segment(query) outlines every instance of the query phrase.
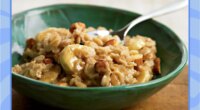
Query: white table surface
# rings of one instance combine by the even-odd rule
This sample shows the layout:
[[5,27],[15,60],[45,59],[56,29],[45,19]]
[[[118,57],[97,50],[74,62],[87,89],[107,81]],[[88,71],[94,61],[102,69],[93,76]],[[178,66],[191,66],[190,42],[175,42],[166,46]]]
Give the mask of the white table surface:
[[[36,7],[48,5],[53,4],[70,3],[70,4],[74,3],[79,4],[90,4],[94,5],[105,6],[123,9],[136,12],[143,14],[148,12],[154,9],[156,9],[165,5],[172,2],[177,1],[178,0],[13,0],[12,3],[12,13],[14,14],[20,12],[24,10],[30,9]],[[187,47],[188,47],[188,7],[187,7],[183,9],[167,15],[165,15],[161,17],[157,17],[154,19],[166,25],[172,29],[177,35],[181,37]]]

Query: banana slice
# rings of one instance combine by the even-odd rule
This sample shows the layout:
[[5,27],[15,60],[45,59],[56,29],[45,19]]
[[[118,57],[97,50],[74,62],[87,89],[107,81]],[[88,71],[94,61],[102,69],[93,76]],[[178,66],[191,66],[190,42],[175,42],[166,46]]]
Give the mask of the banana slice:
[[152,79],[152,75],[153,76],[149,71],[143,71],[143,73],[142,71],[138,77],[137,76],[138,83],[142,83],[147,82]]
[[53,67],[49,70],[51,71],[44,72],[40,80],[46,82],[51,83],[55,81],[56,81],[57,78],[60,72],[60,67],[56,66]]
[[82,68],[80,64],[82,60],[81,58],[78,58],[78,56],[87,57],[85,58],[90,57],[96,56],[94,55],[96,54],[94,48],[82,45],[76,44],[72,44],[74,45],[70,45],[64,48],[60,54],[59,59],[60,62],[62,66],[66,73],[71,72],[80,71]]
[[126,45],[127,45],[130,50],[138,50],[145,46],[145,42],[141,39],[136,38],[132,38],[131,40],[130,38],[130,42],[129,40]]

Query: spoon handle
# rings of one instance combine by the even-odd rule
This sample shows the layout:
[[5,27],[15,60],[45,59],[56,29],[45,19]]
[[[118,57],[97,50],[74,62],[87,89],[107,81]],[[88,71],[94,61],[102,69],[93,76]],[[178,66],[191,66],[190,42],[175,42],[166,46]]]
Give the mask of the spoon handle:
[[173,3],[171,4],[166,6],[159,9],[157,9],[139,17],[130,22],[130,23],[120,30],[124,30],[124,35],[122,36],[126,36],[130,29],[137,24],[143,21],[150,19],[150,18],[158,16],[169,13],[170,12],[172,12],[182,8],[186,7],[188,3],[188,0],[182,0],[175,3]]

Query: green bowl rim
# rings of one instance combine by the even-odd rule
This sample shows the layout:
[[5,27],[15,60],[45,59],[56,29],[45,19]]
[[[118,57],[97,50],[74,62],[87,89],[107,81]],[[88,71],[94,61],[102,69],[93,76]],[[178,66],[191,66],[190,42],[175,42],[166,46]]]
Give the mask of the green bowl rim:
[[[14,76],[25,80],[36,84],[37,85],[46,86],[51,87],[56,89],[73,90],[84,90],[82,91],[89,90],[115,90],[124,89],[135,88],[139,88],[148,86],[152,86],[155,84],[159,84],[157,83],[163,82],[171,78],[175,78],[180,72],[186,64],[187,62],[187,51],[186,47],[180,38],[170,29],[166,26],[161,23],[158,22],[154,20],[152,20],[154,25],[155,25],[163,29],[167,32],[168,32],[174,36],[176,36],[177,37],[172,37],[175,41],[176,39],[177,44],[180,48],[181,51],[183,55],[181,61],[181,62],[176,69],[175,69],[171,72],[164,76],[160,78],[152,80],[148,82],[139,84],[125,85],[120,86],[104,87],[91,87],[85,88],[66,86],[60,86],[48,83],[47,83],[30,78],[17,74],[12,72],[13,77]],[[139,16],[140,14],[133,12],[121,9],[114,8],[110,7],[100,6],[94,5],[76,4],[53,4],[55,5],[50,5],[39,7],[38,7],[21,12],[17,13],[13,15],[12,20],[16,17],[30,12],[35,10],[42,9],[47,8],[45,9],[51,8],[56,9],[54,8],[65,6],[71,6],[86,7],[99,8],[103,8],[109,10],[115,10],[119,12],[121,12],[132,15],[133,14],[137,15]]]

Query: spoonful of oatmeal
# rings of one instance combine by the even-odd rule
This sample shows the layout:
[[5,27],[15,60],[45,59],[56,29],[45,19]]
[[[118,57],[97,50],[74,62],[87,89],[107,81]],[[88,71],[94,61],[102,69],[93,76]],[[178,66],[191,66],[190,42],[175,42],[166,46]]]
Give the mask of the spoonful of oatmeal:
[[118,35],[120,39],[122,42],[123,43],[124,43],[125,37],[130,30],[131,28],[140,23],[154,17],[166,14],[183,8],[187,6],[188,2],[187,0],[183,0],[179,1],[175,3],[173,3],[159,9],[155,10],[151,12],[141,16],[133,20],[128,24],[122,28],[116,31],[100,30],[92,31],[87,33],[91,36],[101,36],[114,35]]

